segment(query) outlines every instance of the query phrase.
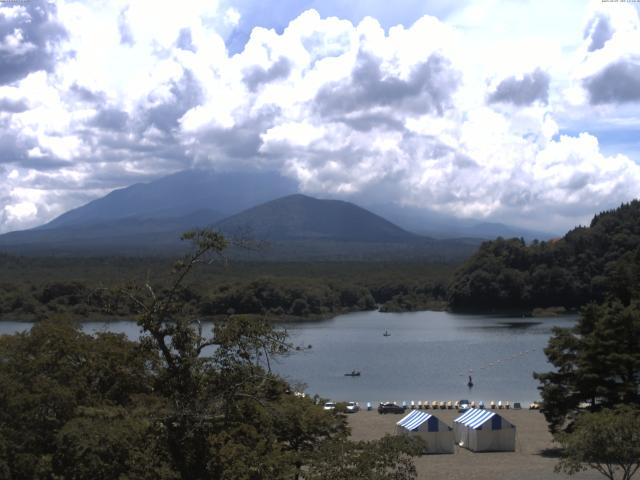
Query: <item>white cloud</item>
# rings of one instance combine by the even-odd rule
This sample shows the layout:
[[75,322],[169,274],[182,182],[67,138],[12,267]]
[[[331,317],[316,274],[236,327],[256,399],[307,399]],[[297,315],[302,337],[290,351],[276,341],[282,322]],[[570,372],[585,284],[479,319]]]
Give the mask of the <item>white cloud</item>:
[[[376,18],[368,17],[357,23],[335,17],[323,18],[313,9],[298,16],[280,33],[268,28],[254,28],[243,51],[231,56],[223,41],[230,28],[241,23],[240,10],[210,2],[165,3],[119,1],[94,4],[59,1],[56,16],[65,29],[66,40],[58,44],[56,69],[39,68],[0,88],[0,121],[7,133],[0,141],[8,167],[2,175],[0,231],[34,225],[111,189],[197,164],[271,168],[297,179],[304,190],[317,195],[337,195],[364,203],[378,199],[422,206],[453,214],[497,219],[542,228],[565,229],[599,210],[640,195],[640,166],[622,153],[606,156],[581,119],[596,115],[604,122],[640,125],[636,109],[619,110],[605,104],[592,106],[594,95],[585,82],[619,62],[636,58],[639,43],[637,10],[615,10],[573,2],[532,1],[519,10],[504,0],[487,0],[461,9],[446,22],[425,15],[413,24],[384,29]],[[0,42],[1,48],[22,49],[19,9],[12,17],[16,25]],[[607,21],[597,28],[592,20],[598,15]],[[585,134],[557,135],[570,128]]]
[[225,21],[230,25],[235,27],[239,24],[241,16],[237,9],[233,8],[234,7],[230,7],[226,9],[225,14]]

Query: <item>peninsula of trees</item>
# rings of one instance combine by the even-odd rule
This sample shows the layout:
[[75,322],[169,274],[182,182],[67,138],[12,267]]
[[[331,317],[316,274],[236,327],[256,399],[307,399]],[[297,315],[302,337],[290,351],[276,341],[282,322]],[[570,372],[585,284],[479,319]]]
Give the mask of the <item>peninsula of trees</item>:
[[635,200],[613,210],[600,213],[594,217],[589,227],[577,227],[560,239],[544,242],[534,242],[528,246],[520,239],[501,239],[483,243],[479,249],[455,274],[448,293],[449,306],[455,310],[487,311],[500,309],[529,310],[538,307],[564,307],[568,309],[578,308],[590,302],[601,302],[611,296],[627,303],[640,286],[640,201]]

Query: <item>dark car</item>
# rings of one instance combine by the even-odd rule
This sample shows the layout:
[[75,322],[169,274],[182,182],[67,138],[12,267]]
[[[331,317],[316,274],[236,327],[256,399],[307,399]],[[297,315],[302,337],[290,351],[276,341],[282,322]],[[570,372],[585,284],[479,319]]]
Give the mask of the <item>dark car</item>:
[[406,407],[393,403],[389,402],[383,402],[385,403],[380,403],[378,407],[378,413],[382,414],[391,413],[404,413]]

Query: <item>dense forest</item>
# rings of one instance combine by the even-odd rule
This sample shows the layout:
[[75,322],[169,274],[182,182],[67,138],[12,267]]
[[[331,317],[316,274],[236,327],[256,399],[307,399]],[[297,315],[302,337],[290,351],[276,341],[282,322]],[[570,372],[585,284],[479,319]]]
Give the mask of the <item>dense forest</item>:
[[[371,310],[379,307],[382,311],[410,311],[431,308],[446,308],[446,289],[455,265],[432,263],[351,262],[347,264],[336,262],[301,263],[297,262],[265,263],[233,261],[228,263],[221,261],[204,266],[186,282],[181,291],[185,312],[206,317],[225,316],[229,314],[250,314],[279,319],[315,319],[352,311]],[[166,272],[167,258],[97,257],[93,258],[27,257],[0,255],[0,319],[23,320],[37,320],[53,314],[70,314],[78,319],[97,318],[111,316],[132,318],[135,307],[117,292],[129,283],[149,283],[160,292],[170,278]]]
[[589,227],[577,227],[560,239],[546,242],[534,242],[527,246],[523,240],[502,238],[482,244],[480,248],[455,274],[449,289],[448,303],[452,309],[461,310],[467,309],[480,310],[515,309],[527,310],[538,307],[564,307],[572,310],[592,301],[601,302],[609,297],[615,297],[626,303],[640,286],[640,201],[635,200],[616,209],[598,214],[593,219]]

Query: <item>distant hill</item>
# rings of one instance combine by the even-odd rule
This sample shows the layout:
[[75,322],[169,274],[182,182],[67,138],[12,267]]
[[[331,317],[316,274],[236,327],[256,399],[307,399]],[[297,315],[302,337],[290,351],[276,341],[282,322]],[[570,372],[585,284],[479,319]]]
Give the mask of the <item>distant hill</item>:
[[174,254],[187,247],[179,241],[180,233],[192,228],[209,227],[221,231],[231,238],[247,238],[258,241],[262,248],[256,250],[233,247],[228,252],[234,257],[249,260],[305,261],[316,260],[349,261],[415,259],[435,261],[458,261],[471,255],[479,241],[466,239],[452,240],[436,240],[408,232],[385,219],[351,203],[337,200],[322,200],[299,194],[294,194],[258,205],[220,220],[221,213],[211,210],[201,210],[185,216],[162,218],[130,217],[95,221],[74,219],[74,223],[0,235],[0,250],[12,253],[68,255],[157,255]]
[[255,205],[297,191],[296,183],[276,173],[270,172],[241,173],[237,172],[216,172],[205,170],[187,170],[144,184],[137,184],[113,191],[105,196],[63,214],[46,224],[31,230],[12,232],[0,236],[0,250],[13,253],[69,255],[104,254],[149,255],[172,253],[184,247],[179,238],[181,233],[191,228],[211,226],[221,219]]
[[[177,238],[187,229],[214,225],[228,233],[248,233],[271,242],[271,256],[279,259],[329,258],[333,259],[366,258],[373,256],[429,257],[439,260],[467,257],[479,243],[479,239],[493,238],[497,235],[530,238],[544,238],[548,237],[506,225],[481,223],[449,217],[426,210],[389,204],[378,206],[372,211],[341,200],[318,200],[298,194],[296,182],[273,172],[215,172],[207,170],[189,170],[176,173],[145,184],[137,184],[116,190],[101,198],[67,212],[44,225],[30,230],[0,235],[0,252],[69,255],[104,254],[144,255],[173,253],[184,246]],[[451,238],[456,241],[439,241]]]
[[135,184],[125,188],[115,190],[101,198],[66,212],[38,229],[47,229],[94,224],[103,224],[108,221],[130,218],[155,219],[169,219],[184,216],[192,216],[197,211],[208,210],[217,212],[216,220],[273,199],[297,192],[297,186],[295,182],[274,172],[215,172],[204,170],[187,170],[144,184]]
[[455,309],[493,310],[508,309],[528,309],[538,307],[560,306],[568,308],[577,308],[591,301],[601,302],[608,296],[614,296],[628,303],[631,298],[640,298],[640,201],[635,200],[616,209],[595,215],[589,227],[575,228],[560,239],[547,242],[537,242],[527,245],[516,239],[509,240],[501,239],[483,243],[479,250],[457,271],[449,290],[449,303]]
[[[275,172],[215,172],[207,170],[185,170],[147,183],[135,184],[112,192],[83,206],[71,210],[36,229],[54,229],[62,227],[96,224],[123,219],[172,219],[182,216],[193,216],[195,212],[205,210],[216,211],[213,221],[226,217],[271,200],[299,192],[296,182]],[[408,231],[435,238],[467,237],[472,238],[492,239],[498,236],[509,237],[522,237],[526,240],[551,238],[557,235],[520,228],[498,223],[477,222],[471,219],[461,219],[441,214],[422,208],[402,206],[391,203],[383,205],[362,205],[367,209]]]
[[398,260],[459,261],[469,256],[478,246],[478,241],[464,239],[448,240],[436,240],[408,232],[385,219],[349,202],[337,200],[322,200],[299,194],[295,194],[262,204],[220,221],[214,227],[230,237],[248,237],[267,242],[264,249],[256,252],[235,250],[236,255],[248,260],[264,259],[286,261],[294,260],[317,261],[323,260],[342,261]]
[[418,234],[440,239],[451,238],[474,238],[490,240],[501,236],[505,238],[522,238],[527,241],[537,240],[547,240],[561,235],[557,233],[540,231],[494,222],[479,221],[475,219],[465,218],[458,218],[433,211],[427,208],[420,208],[409,206],[402,206],[392,203],[386,204],[362,205],[377,214],[389,219],[402,228]]
[[212,210],[199,210],[188,215],[178,217],[156,218],[131,217],[105,220],[99,223],[88,222],[84,224],[11,232],[0,236],[0,251],[29,254],[83,255],[92,254],[127,255],[162,254],[183,248],[179,238],[182,233],[193,228],[211,226],[224,215]]
[[383,218],[368,211],[352,203],[336,200],[322,200],[299,194],[294,194],[259,205],[227,218],[217,223],[215,227],[225,233],[231,234],[247,231],[252,233],[255,237],[271,240],[322,240],[376,242],[409,242],[419,240],[419,236],[404,230]]

